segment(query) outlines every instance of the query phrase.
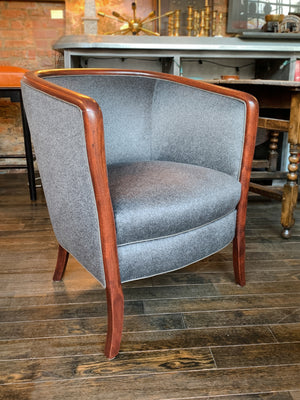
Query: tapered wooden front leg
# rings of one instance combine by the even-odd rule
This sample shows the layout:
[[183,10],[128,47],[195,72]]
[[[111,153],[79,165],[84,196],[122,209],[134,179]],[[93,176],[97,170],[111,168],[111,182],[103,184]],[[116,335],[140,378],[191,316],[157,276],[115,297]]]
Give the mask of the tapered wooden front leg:
[[53,281],[58,281],[62,280],[67,263],[68,262],[69,254],[66,250],[59,245],[58,251],[57,262],[55,270],[53,277]]
[[246,248],[245,237],[246,215],[247,209],[248,191],[245,190],[241,197],[240,201],[237,208],[236,227],[236,231],[235,236],[233,242],[233,265],[236,283],[243,287],[246,283],[245,274],[245,258]]
[[116,357],[119,352],[121,342],[123,326],[124,312],[124,298],[122,288],[120,284],[116,287],[111,287],[107,286],[106,291],[107,300],[108,322],[107,334],[105,350],[105,355],[108,359],[112,359]]
[[237,232],[235,237],[233,241],[233,263],[235,278],[236,283],[240,285],[240,286],[244,286],[246,282],[245,275],[245,232],[244,230],[240,231],[237,227]]

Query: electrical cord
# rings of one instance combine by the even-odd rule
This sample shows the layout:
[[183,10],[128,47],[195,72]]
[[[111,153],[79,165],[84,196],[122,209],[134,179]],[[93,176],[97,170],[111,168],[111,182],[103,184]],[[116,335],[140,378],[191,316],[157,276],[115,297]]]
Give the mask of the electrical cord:
[[208,60],[201,60],[203,59],[198,60],[188,59],[183,60],[186,62],[196,62],[200,64],[207,63],[213,64],[218,66],[230,68],[236,68],[240,69],[253,65],[255,65],[255,62],[253,62],[239,66],[236,66],[224,64]]

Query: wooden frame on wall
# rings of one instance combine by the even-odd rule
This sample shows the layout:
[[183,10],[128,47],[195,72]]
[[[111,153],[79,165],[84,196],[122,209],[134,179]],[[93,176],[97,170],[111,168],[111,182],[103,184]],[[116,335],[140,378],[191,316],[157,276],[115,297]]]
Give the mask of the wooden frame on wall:
[[300,13],[300,9],[299,0],[228,0],[228,8],[227,31],[229,33],[238,33],[248,31],[260,31],[262,26],[265,22],[265,16],[269,14],[282,14],[287,15],[290,13]]

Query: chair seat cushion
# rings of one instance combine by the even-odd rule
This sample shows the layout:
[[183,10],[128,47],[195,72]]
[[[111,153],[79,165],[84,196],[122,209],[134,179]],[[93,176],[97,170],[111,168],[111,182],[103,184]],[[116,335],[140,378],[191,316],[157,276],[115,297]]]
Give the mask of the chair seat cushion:
[[162,161],[150,161],[109,166],[108,171],[109,183],[116,224],[118,246],[136,242],[151,240],[174,235],[198,228],[223,217],[234,210],[239,202],[241,188],[240,184],[235,178],[218,171],[194,165]]

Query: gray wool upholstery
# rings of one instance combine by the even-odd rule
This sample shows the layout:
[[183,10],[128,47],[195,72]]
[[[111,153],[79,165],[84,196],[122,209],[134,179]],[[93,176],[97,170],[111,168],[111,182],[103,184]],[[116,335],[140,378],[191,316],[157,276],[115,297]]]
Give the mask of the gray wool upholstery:
[[198,228],[222,217],[235,209],[240,197],[240,183],[230,175],[198,166],[180,163],[156,161],[109,166],[108,173],[110,190],[115,217],[118,244],[128,244],[177,234]]
[[59,243],[68,251],[105,286],[105,281],[102,257],[98,217],[92,184],[88,165],[82,116],[81,110],[71,104],[63,102],[32,88],[22,84],[22,93],[28,121],[35,150],[39,171],[41,178],[53,229]]
[[[169,81],[145,77],[95,76],[84,75],[80,76],[63,76],[46,78],[51,82],[94,98],[103,112],[109,183],[116,224],[118,252],[121,278],[122,282],[148,277],[177,269],[215,253],[231,242],[235,234],[236,208],[240,198],[239,176],[244,142],[245,120],[245,105],[242,101]],[[82,114],[78,108],[23,84],[22,89],[25,106],[51,220],[58,242],[105,286],[98,217],[87,157]]]
[[232,175],[238,179],[243,152],[245,123],[245,104],[238,100],[213,93],[182,85],[162,81],[158,81],[154,96],[152,109],[153,133],[152,155],[154,159],[174,161],[199,165],[217,170]]
[[133,79],[129,77],[84,76],[77,77],[64,76],[47,78],[50,81],[64,87],[86,95],[96,100],[102,111],[105,129],[106,158],[108,164],[137,161],[151,160],[151,120],[152,116],[151,112],[153,92],[155,83],[153,79]]
[[230,243],[233,239],[235,234],[236,210],[229,214],[211,223],[198,228],[184,233],[142,242],[119,246],[118,250],[118,254],[120,266],[121,280],[123,282],[135,280],[161,274],[182,268],[192,263],[200,260],[220,250]]
[[108,164],[152,160],[165,160],[195,164],[215,169],[230,174],[238,178],[243,151],[245,124],[245,106],[242,101],[184,85],[158,79],[143,77],[79,76],[47,77],[49,81],[91,97],[97,101],[103,113],[105,130],[106,152]]
[[232,241],[235,231],[236,206],[240,197],[240,183],[234,178],[227,174],[198,166],[171,162],[152,161],[109,166],[108,172],[111,196],[115,215],[121,278],[123,282],[156,275],[183,267],[214,253],[224,247]]

